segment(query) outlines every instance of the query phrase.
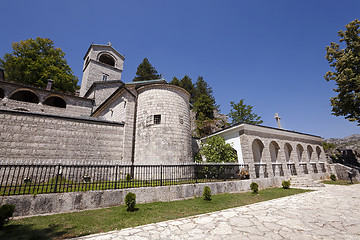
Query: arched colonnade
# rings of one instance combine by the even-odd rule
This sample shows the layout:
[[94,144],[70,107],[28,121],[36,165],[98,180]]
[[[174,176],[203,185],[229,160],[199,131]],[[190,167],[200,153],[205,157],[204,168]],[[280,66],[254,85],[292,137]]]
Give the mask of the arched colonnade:
[[39,94],[35,91],[30,89],[24,88],[17,89],[11,92],[6,93],[4,89],[0,87],[0,100],[7,98],[7,99],[14,100],[22,102],[37,104],[41,104],[54,107],[62,108],[66,108],[67,104],[64,98],[58,95],[54,94],[49,94],[45,96],[39,96]]
[[325,154],[320,145],[303,142],[269,139],[253,138],[251,141],[251,148],[255,173],[254,177],[259,178],[275,176],[288,176],[310,174],[316,174],[320,172],[326,172],[325,165]]

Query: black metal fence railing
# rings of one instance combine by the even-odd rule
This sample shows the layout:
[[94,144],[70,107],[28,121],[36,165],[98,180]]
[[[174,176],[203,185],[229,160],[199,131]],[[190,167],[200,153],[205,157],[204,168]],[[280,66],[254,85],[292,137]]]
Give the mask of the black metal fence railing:
[[12,195],[31,194],[52,193],[82,191],[116,189],[140,187],[146,187],[172,185],[217,181],[221,181],[233,179],[244,179],[249,178],[249,172],[248,165],[238,164],[196,164],[168,165],[115,165],[55,164],[0,164],[0,195]]

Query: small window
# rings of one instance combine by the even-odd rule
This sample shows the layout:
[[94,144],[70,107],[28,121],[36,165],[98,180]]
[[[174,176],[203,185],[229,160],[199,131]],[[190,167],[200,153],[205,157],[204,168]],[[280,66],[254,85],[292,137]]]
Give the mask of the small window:
[[107,81],[108,80],[108,76],[110,75],[104,74],[103,73],[102,80],[103,81]]
[[160,124],[161,122],[161,115],[154,115],[154,124]]

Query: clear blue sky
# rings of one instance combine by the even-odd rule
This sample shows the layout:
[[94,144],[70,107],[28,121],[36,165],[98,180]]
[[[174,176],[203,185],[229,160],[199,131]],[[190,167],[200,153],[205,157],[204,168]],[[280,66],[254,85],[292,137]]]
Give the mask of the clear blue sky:
[[96,1],[32,1],[2,0],[0,7],[2,23],[0,33],[0,56],[7,52],[11,52],[11,43],[30,38],[43,37],[49,38],[66,53],[66,59],[81,83],[83,58],[91,43],[104,44],[110,41],[115,48],[126,57],[122,80],[129,83],[135,75],[136,69],[144,57],[148,58],[154,67],[169,81],[175,76],[181,78],[187,73],[195,82],[198,76],[202,76],[211,86],[222,113],[229,114],[231,101],[237,102],[244,97],[246,103],[254,106],[253,111],[261,116],[264,121],[263,125],[275,127],[274,115],[277,111],[282,118],[282,126],[287,129],[321,136],[325,138],[346,136],[360,133],[360,127],[340,117],[331,116],[330,97],[335,96],[333,89],[336,84],[324,81],[323,75],[331,69],[325,58],[325,48],[332,41],[338,41],[337,31],[344,29],[346,24],[360,16],[360,0],[346,1],[315,0],[251,1],[170,0]]

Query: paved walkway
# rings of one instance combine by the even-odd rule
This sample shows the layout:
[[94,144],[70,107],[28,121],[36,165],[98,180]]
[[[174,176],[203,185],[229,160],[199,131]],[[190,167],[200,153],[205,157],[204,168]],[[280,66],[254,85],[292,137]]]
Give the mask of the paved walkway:
[[108,239],[140,240],[155,239],[199,239],[214,240],[224,239],[228,240],[235,239],[344,239],[360,239],[360,184],[345,186],[325,185],[327,186],[322,188],[317,188],[317,191],[282,198],[254,204],[196,216],[152,224],[105,233],[86,236],[77,239],[93,239],[97,240]]

